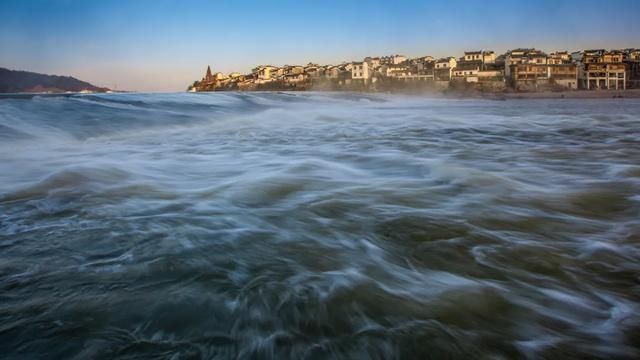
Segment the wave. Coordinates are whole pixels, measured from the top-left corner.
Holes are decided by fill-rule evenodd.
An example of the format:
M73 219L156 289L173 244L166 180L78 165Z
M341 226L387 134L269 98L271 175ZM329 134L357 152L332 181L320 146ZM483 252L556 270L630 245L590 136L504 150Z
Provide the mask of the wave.
M324 358L474 358L481 354L497 358L556 358L561 357L636 358L640 299L636 293L639 258L640 129L637 125L638 100L597 101L501 101L432 99L385 94L297 93L117 94L13 97L0 99L0 305L0 353L16 357L123 357Z
M7 194L0 194L0 203L37 198L45 197L52 194L59 195L68 195L76 193L84 193L108 186L120 185L126 182L132 176L128 172L115 168L99 168L75 167L58 171L42 180Z

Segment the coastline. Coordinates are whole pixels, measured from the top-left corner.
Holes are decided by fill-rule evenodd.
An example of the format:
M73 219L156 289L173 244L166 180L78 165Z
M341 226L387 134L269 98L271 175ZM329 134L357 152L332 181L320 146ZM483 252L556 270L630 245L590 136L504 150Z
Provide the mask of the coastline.
M364 91L352 90L348 91L312 89L313 90L249 90L199 91L190 93L196 94L233 92L236 93L249 93L253 92L262 93L285 93L322 92L376 94L388 94L397 95L418 96L453 99L476 99L499 100L507 100L566 99L621 99L628 98L635 99L640 98L640 89L612 90L577 90L555 91L525 92L480 92L476 91L444 90L394 91Z
M499 94L496 94L492 96L504 97L506 99L601 99L624 98L640 98L640 89L628 89L626 90L578 90L554 92L549 91L539 92L519 92Z
M208 91L188 92L194 94L221 93L285 93L322 92L376 94L387 94L396 95L419 96L435 98L458 99L514 100L573 99L636 99L640 98L640 89L612 90L578 90L556 91L526 92L482 92L472 91L448 90L394 91L362 91L354 90L348 91L324 90L320 89L304 90L299 89L297 90L262 90L256 91L238 90ZM19 99L32 98L36 96L59 97L65 97L81 95L89 95L86 93L75 92L71 93L48 93L27 92L23 93L0 93L0 99L6 99L10 98ZM116 92L119 93L138 93L136 92ZM91 93L94 94L110 94L108 93Z

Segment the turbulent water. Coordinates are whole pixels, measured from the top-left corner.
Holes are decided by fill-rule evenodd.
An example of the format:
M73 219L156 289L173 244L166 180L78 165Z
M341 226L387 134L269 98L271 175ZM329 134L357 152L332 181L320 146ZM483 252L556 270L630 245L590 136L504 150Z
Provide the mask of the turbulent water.
M11 359L42 358L295 359L635 358L640 355L640 100L461 100L335 93L219 93L215 94L125 94L7 97L0 99L0 357Z

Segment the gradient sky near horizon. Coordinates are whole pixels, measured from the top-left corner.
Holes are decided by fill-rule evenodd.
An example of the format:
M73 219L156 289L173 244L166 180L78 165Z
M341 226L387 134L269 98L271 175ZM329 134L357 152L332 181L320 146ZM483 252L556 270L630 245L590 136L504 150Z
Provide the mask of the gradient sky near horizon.
M151 91L184 91L191 82L201 78L208 63L216 71L229 72L234 71L247 72L257 64L336 63L361 59L366 56L400 53L410 56L461 56L464 50L492 49L500 52L519 47L534 47L548 51L567 49L640 47L640 0L522 0L356 1L342 0L304 1L278 0L270 1L138 0L134 1L114 0L93 1L71 0L0 0L0 67L61 75L70 75L97 85L126 90Z

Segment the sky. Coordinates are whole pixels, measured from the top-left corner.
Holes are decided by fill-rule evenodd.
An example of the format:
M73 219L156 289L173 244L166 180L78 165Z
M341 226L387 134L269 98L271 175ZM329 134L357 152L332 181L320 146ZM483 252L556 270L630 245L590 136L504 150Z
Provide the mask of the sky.
M398 53L410 56L461 56L464 50L494 50L500 53L512 48L533 47L547 51L593 48L640 48L640 1L634 0L393 0L322 0L274 1L210 0L106 0L96 1L74 0L0 0L0 67L60 75L70 75L97 85L122 90L145 91L184 91L188 85L202 77L208 64L214 71L246 73L259 64L337 63L360 60L367 56L380 56Z

